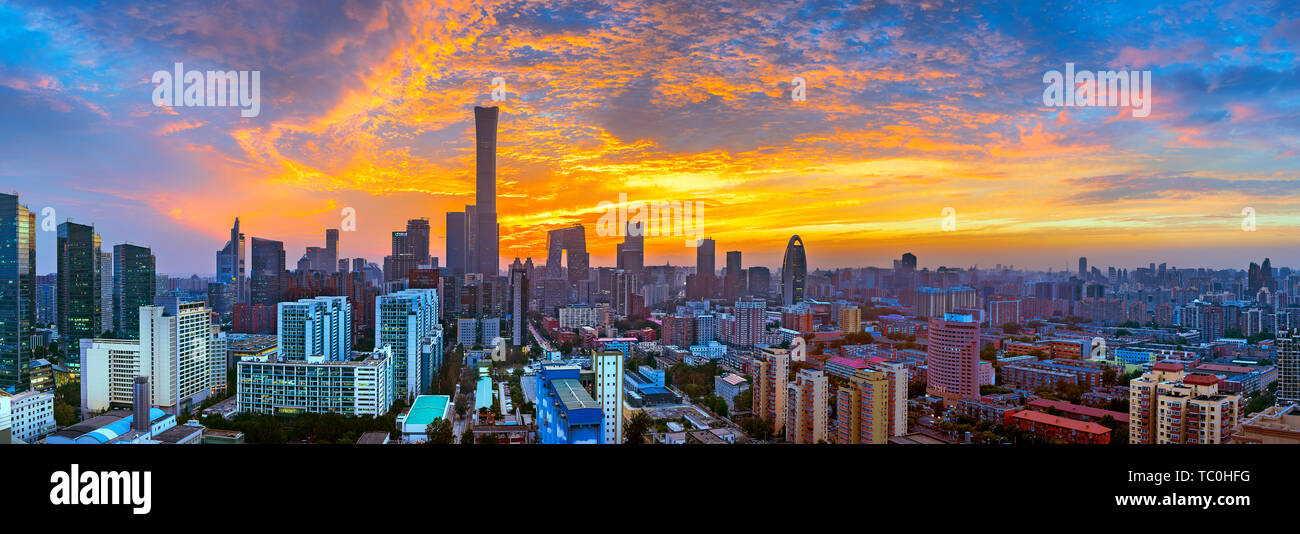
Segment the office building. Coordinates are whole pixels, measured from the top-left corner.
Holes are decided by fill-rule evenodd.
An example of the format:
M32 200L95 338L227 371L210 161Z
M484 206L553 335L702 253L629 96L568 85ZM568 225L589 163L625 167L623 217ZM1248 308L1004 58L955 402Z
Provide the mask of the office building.
M766 267L755 266L748 269L747 289L750 295L757 298L764 299L768 298L771 293L771 277L770 270Z
M46 392L28 391L9 397L10 407L10 421L12 437L27 443L33 443L56 431L56 425L54 415L54 394Z
M509 274L511 337L511 345L522 346L528 341L529 292L530 279L525 269L518 262L516 257L515 266L511 267Z
M928 331L927 374L927 394L952 399L962 398L979 399L979 349L980 327L972 316L948 313L941 318L931 318Z
M805 289L807 272L807 261L803 242L798 235L793 235L787 245L782 266L782 304L787 307L803 301Z
M547 278L554 280L566 280L571 284L587 279L590 259L586 249L585 230L581 224L575 226L548 231L548 253L546 267Z
M114 295L115 286L114 279L115 268L112 252L102 252L99 258L99 281L101 309L100 324L96 329L97 333L115 332Z
M395 397L395 379L390 347L386 346L355 359L350 358L344 361L331 361L315 354L302 359L279 359L268 356L246 358L237 363L238 388L236 397L239 411L259 414L338 413L349 416L382 416L388 412Z
M461 212L446 212L446 231L445 251L448 267L452 275L459 278L466 274L467 262L466 257L467 241L466 213Z
M605 413L601 404L594 400L581 383L581 367L575 365L542 363L537 374L537 394L536 413L539 441L544 444L604 444Z
M210 375L220 364L213 360L226 356L211 354L211 311L201 302L187 302L159 297L158 304L139 308L140 336L138 340L107 339L85 339L80 341L81 386L81 406L83 417L115 407L128 406L133 402L135 378L142 376L149 378L151 398L150 404L176 416L197 406L210 395L214 381Z
M19 202L18 196L0 193L0 391L23 392L30 384L29 372L33 354L32 342L36 320L37 303L36 262L36 215Z
M283 242L253 237L251 244L250 288L250 304L275 305L280 301L281 289L281 279L285 276L286 268L286 257Z
M67 222L57 226L58 291L59 295L58 316L58 330L62 339L77 340L96 337L100 332L95 331L101 324L100 310L102 305L99 284L99 258L101 246L100 237L91 226ZM70 354L74 342L61 344L63 351Z
M222 249L216 252L216 283L223 284L227 294L226 301L232 305L248 301L245 275L246 264L245 247L245 236L240 231L240 221L236 216L230 234L230 238Z
M154 256L149 248L126 244L115 245L113 254L114 268L113 310L114 324L114 331L117 337L128 339L138 339L140 334L139 329L139 308L152 305L156 292L157 279Z
M472 228L473 241L470 248L473 252L475 272L494 278L498 276L499 264L499 246L496 201L496 183L497 130L499 115L499 107L479 107L474 108L475 118L476 154L476 202L473 218L469 223Z

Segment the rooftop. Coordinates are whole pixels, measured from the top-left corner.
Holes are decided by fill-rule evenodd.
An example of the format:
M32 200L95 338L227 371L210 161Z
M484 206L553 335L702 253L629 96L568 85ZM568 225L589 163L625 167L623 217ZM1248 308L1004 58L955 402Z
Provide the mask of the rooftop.
M600 409L600 405L593 399L582 386L579 380L568 378L551 380L560 403L570 410L589 408L590 409Z
M450 397L446 395L422 395L417 397L407 414L404 425L415 425L421 428L431 423L436 419L446 417L448 406L450 402Z
M1025 410L1013 413L1012 417L1019 419L1026 419L1035 422L1093 434L1098 434L1109 433L1110 429L1097 423L1085 422L1047 414L1041 412Z

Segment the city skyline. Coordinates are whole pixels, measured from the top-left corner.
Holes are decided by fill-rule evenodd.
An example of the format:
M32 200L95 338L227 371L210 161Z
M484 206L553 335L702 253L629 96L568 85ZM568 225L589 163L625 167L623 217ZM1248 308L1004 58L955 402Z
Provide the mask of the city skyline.
M597 205L626 193L631 201L700 201L707 207L705 237L745 255L745 265L779 266L790 235L808 241L808 268L886 266L902 252L916 253L926 267L1006 264L1064 271L1081 255L1095 265L1235 268L1269 256L1277 266L1300 265L1296 234L1297 159L1295 57L1300 9L1286 4L1114 7L1115 17L1070 9L1016 10L994 15L961 6L846 6L824 2L683 10L660 4L393 4L369 11L312 4L203 11L180 8L141 11L17 2L0 7L8 54L0 87L6 136L0 190L17 193L35 213L54 207L56 223L92 224L106 244L132 243L157 251L159 273L213 275L212 253L225 243L236 215L246 236L282 241L290 264L354 207L357 231L340 233L339 256L383 263L391 233L413 218L429 218L433 253L446 265L444 215L475 203L474 106L500 106L495 188L501 241L498 270L517 257L544 258L547 231L584 223L592 265L613 265L621 236L596 236ZM261 70L261 115L245 118L232 108L152 107L149 74L179 62L197 69ZM1069 64L1085 69L1149 69L1154 87L1149 117L1134 117L1127 109L1046 107L1042 103L1044 73ZM692 265L695 252L674 236L645 239L645 265ZM38 273L54 273L54 232L37 231ZM795 76L807 79L806 101L790 99ZM1256 232L1242 232L1244 208L1254 208ZM506 82L503 102L491 95L496 76ZM942 231L949 207L955 210L955 232Z

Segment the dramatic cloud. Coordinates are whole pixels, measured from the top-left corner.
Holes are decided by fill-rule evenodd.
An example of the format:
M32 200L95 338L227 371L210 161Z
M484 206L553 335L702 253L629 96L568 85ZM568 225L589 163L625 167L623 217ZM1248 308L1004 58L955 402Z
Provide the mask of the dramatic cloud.
M34 207L54 206L61 217L94 222L107 243L145 242L157 247L161 271L207 273L235 215L251 235L286 240L292 259L338 224L343 206L357 209L357 232L342 235L342 256L382 260L388 233L409 218L429 217L438 236L447 212L474 203L473 105L492 105L489 84L498 75L508 82L500 123L498 168L503 265L517 256L544 256L545 230L576 222L594 226L601 200L697 200L706 204L706 229L722 250L745 250L746 263L776 265L790 233L804 237L813 267L883 264L908 248L929 262L965 265L1010 259L1035 266L1061 265L1083 247L1113 251L1116 261L1140 263L1184 250L1160 236L1195 236L1199 244L1295 248L1300 172L1300 8L1292 2L1229 2L1093 8L945 2L610 0L558 1L260 2L249 0L215 5L154 3L94 5L23 1L0 5L0 181ZM261 115L244 119L235 108L155 108L150 75L178 63L197 70L259 70L262 82ZM1151 69L1153 112L1137 119L1127 109L1043 107L1043 74L1070 63L1082 70ZM651 239L648 262L690 263L695 255L676 238ZM1245 245L1235 218L1244 205L1259 209L1259 231ZM597 264L611 264L616 239L591 232L588 243ZM943 208L956 208L958 232L939 232ZM789 98L794 77L807 79L807 101ZM41 271L54 270L49 254L40 257Z

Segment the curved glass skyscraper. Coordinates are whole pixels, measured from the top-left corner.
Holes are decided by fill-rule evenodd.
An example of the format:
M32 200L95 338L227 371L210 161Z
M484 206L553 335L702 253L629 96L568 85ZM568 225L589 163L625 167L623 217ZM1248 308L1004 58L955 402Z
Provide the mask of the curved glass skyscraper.
M793 235L790 240L786 249L782 267L782 287L783 297L782 304L788 306L800 302L804 299L804 294L807 269L807 264L803 242L798 235Z

